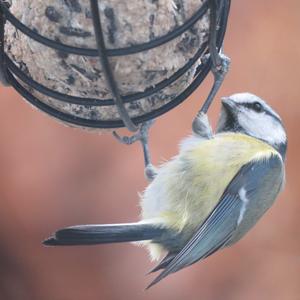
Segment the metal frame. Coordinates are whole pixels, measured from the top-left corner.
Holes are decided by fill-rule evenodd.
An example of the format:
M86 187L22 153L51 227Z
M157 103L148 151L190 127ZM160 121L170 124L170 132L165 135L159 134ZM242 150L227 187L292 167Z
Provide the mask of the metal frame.
M97 49L88 49L69 46L44 37L22 24L9 10L7 2L0 0L0 80L6 85L10 85L16 89L26 100L48 114L65 122L80 126L95 128L118 128L126 126L131 131L136 131L138 124L155 118L165 113L181 103L200 85L211 69L212 63L210 58L198 67L194 80L184 91L172 100L161 107L138 117L130 118L124 106L124 103L140 100L157 92L171 84L188 71L205 53L209 53L208 44L202 46L197 52L194 57L189 60L185 66L178 70L170 77L160 82L153 87L149 88L143 92L135 93L122 97L119 92L117 83L114 79L114 76L109 64L109 57L127 55L145 51L164 44L172 40L191 28L196 22L202 18L209 8L210 0L205 1L199 10L188 20L182 25L165 35L148 42L128 47L116 49L107 49L104 44L100 18L97 0L90 0L91 8L93 16L93 23L97 45ZM16 66L6 54L4 50L4 28L6 20L23 33L38 42L51 48L70 54L89 56L98 56L105 72L105 76L112 93L113 99L82 98L60 93L44 86L35 81L24 73L21 69ZM120 120L92 120L79 117L62 112L44 103L31 93L30 89L26 89L20 82L22 82L42 94L61 101L74 104L86 106L103 106L116 105L121 118ZM218 2L220 3L219 29L216 38L218 51L221 48L226 29L227 21L230 8L230 0L223 0Z

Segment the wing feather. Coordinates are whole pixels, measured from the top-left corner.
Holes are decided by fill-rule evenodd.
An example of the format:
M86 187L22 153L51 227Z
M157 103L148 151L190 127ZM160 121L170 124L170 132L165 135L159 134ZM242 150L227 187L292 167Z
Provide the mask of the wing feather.
M163 262L161 268L165 268L154 280L147 288L149 288L160 281L167 276L202 259L203 259L220 249L230 242L240 222L241 216L244 212L245 208L245 199L242 199L243 195L241 189L245 190L249 199L255 199L258 187L264 187L265 181L263 180L267 178L271 186L275 183L279 182L279 187L281 183L282 172L283 166L281 158L277 154L267 159L263 159L258 161L253 161L243 166L232 180L226 189L217 205L205 221L201 225L195 234L175 257L173 253L173 258ZM274 200L276 196L277 190L274 194ZM159 269L160 264L154 271Z

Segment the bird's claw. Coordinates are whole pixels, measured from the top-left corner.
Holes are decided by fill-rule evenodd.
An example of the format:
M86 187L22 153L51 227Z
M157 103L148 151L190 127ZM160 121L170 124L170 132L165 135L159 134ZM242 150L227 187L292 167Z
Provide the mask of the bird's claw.
M152 163L150 163L145 167L144 172L144 174L147 180L150 182L156 177L157 173L157 168L152 165Z
M113 135L119 142L123 144L130 145L134 143L135 142L140 139L140 135L139 131L138 133L131 136L121 136L115 131L113 131Z
M219 53L218 56L217 64L212 66L212 71L215 77L215 80L223 80L225 76L228 72L231 61L229 57L222 53Z

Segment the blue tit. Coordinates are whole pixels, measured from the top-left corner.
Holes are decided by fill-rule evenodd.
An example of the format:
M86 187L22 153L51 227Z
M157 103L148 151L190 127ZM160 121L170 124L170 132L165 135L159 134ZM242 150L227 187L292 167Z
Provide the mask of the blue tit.
M233 245L249 231L273 203L284 184L285 172L284 162L287 146L287 136L280 117L265 101L250 93L239 93L222 99L222 108L217 127L216 134L212 134L206 115L200 115L196 132L181 143L179 154L159 168L156 176L146 189L141 197L141 221L134 223L106 225L81 225L69 227L59 230L43 243L47 245L85 245L120 242L137 242L147 247L153 259L160 259L165 252L165 256L151 272L162 270L149 287L171 274L209 256L220 249Z

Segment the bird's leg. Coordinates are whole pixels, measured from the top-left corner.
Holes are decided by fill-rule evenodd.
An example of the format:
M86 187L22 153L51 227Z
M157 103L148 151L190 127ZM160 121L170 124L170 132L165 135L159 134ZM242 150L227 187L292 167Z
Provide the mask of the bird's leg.
M221 86L228 71L229 70L230 60L227 56L218 51L217 45L218 17L218 9L221 2L218 0L209 0L210 10L210 16L209 39L209 53L208 55L211 60L212 64L211 70L213 74L214 78L214 82L208 96L199 112L194 120L192 125L194 133L202 136L203 132L203 119L203 114L206 114L216 94ZM204 59L208 59L207 55Z
M217 43L217 35L220 10L222 6L223 1L217 0L209 0L210 12L210 17L209 40L209 56L212 62L212 66L211 70L214 76L214 83L212 88L203 106L202 110L206 113L209 107L215 96L222 84L229 69L230 62L230 58L222 53L222 48L218 52Z
M155 120L151 120L145 122L141 124L137 133L129 137L130 136L124 136L122 137L118 135L114 130L113 135L119 142L120 142L127 145L130 145L137 141L140 141L142 145L143 149L144 156L145 170L144 169L145 176L148 181L152 181L155 177L157 173L157 172L156 168L152 165L150 155L149 147L148 143L149 135L149 130L152 125L153 125L154 121Z

